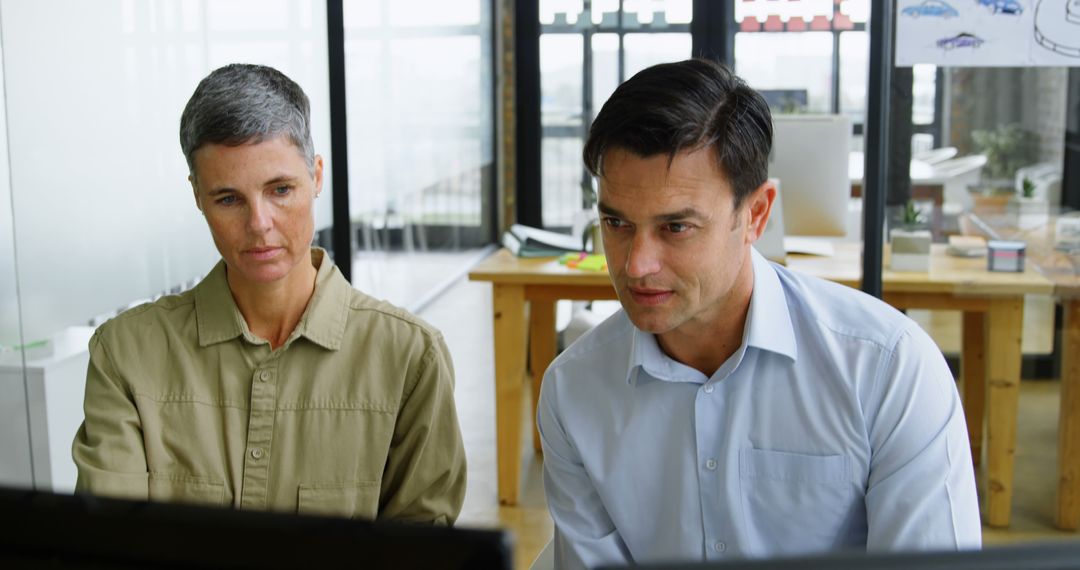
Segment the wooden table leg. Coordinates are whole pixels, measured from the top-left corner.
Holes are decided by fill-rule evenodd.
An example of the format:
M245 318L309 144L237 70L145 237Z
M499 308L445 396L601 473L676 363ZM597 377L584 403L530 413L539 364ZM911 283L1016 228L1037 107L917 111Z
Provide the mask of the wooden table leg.
M495 381L496 397L496 428L498 483L499 502L504 505L517 504L520 482L521 442L521 412L526 358L525 349L525 308L524 285L493 284Z
M981 464L986 391L986 337L984 312L963 312L962 333L961 372L961 382L963 405L966 419L973 464L976 468Z
M988 455L986 520L989 525L997 527L1009 526L1013 483L1021 362L1021 344L1023 313L1023 298L1000 298L991 302L986 324L987 336L988 401L987 434Z
M530 354L530 364L532 380L532 409L533 443L535 451L541 451L541 445L538 428L535 422L544 372L555 356L556 348L555 313L556 304L554 300L531 300L530 305L529 334Z
M1080 458L1080 407L1080 325L1080 298L1063 300L1064 312L1064 321L1061 344L1062 357L1058 457L1059 467L1057 527L1064 530L1076 530L1080 524Z

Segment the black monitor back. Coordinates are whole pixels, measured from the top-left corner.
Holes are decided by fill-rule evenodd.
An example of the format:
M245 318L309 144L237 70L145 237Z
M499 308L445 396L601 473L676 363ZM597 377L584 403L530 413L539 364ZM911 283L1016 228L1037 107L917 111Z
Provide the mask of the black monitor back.
M477 530L398 523L364 521L150 503L53 494L0 488L0 568L231 568L235 569L316 568L511 568L511 551L507 535L500 531Z
M728 562L701 562L641 565L642 569L689 570L904 570L910 569L925 570L1080 570L1080 541L1071 541L986 548L978 551L863 553L852 552L787 558L741 560Z

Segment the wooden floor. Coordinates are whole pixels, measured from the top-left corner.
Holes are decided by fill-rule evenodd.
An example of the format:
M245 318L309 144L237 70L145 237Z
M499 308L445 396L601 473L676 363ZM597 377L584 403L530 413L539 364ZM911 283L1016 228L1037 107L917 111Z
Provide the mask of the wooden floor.
M528 568L535 556L551 538L553 526L545 506L542 478L542 457L531 452L531 413L523 414L530 426L523 430L523 485L521 503L515 507L499 507L496 496L494 393L490 285L461 280L421 312L422 317L443 331L453 356L457 377L456 398L468 460L468 485L464 508L458 522L460 526L507 529L513 532L515 568ZM1079 539L1080 534L1060 532L1052 527L1055 504L1058 401L1058 381L1052 380L1027 380L1022 383L1016 457L1016 483L1011 527L1006 530L984 528L984 542L989 545L1006 543Z

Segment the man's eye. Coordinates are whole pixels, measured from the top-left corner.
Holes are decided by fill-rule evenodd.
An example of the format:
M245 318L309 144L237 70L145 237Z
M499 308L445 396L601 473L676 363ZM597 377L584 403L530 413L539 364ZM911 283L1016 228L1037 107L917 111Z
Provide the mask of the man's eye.
M609 227L613 229L619 228L623 226L623 221L617 218L609 217L603 219L603 223Z
M278 186L274 191L276 195L282 196L287 194L293 189L288 186Z
M227 195L218 199L216 203L223 205L233 205L236 201L236 197L233 195Z
M682 233L687 231L691 228L688 224L682 223L671 223L667 225L668 232L669 231L672 233Z

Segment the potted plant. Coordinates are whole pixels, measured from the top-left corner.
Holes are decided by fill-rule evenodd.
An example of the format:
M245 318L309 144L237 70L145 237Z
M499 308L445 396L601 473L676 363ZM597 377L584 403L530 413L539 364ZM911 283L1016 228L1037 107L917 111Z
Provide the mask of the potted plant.
M1024 230L1034 229L1044 226L1048 223L1048 203L1044 198L1036 195L1036 185L1031 179L1024 177L1009 202L1008 210L1017 227Z
M982 183L983 192L987 194L1004 193L1011 193L1015 183L1014 176L1018 169L1036 162L1038 157L1038 136L1033 132L1025 129L1014 123L1000 126L992 130L976 130L971 133L972 141L977 152L986 156L985 179Z
M931 232L923 226L923 215L916 206L913 200L909 200L904 206L902 213L899 227L892 228L889 233L891 246L890 269L896 271L925 272L929 270L930 262L930 250L932 239Z

